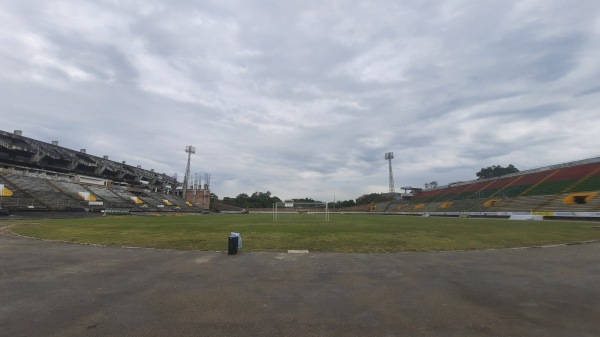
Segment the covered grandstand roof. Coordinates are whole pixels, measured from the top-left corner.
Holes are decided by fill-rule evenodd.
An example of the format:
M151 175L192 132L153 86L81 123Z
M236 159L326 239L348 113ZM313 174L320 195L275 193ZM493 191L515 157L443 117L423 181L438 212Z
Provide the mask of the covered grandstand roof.
M21 132L17 130L14 134L0 130L0 163L31 168L67 173L71 173L123 182L133 185L141 185L165 190L169 186L176 187L178 182L175 178L136 166L129 165L124 162L117 162L110 160L105 156L101 157L88 154L84 149L78 151L62 147L55 143L48 143L22 136Z

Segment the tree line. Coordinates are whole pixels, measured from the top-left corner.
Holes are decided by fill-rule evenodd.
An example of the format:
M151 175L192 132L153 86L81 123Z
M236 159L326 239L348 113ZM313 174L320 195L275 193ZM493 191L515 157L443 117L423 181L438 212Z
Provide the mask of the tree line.
M509 164L506 168L499 165L493 165L489 167L483 168L478 172L476 174L478 180L492 178L500 177L502 176L519 172L519 171L513 164ZM438 187L437 181L433 181L424 184L425 189L435 188Z
M236 196L235 198L225 197L220 201L225 204L238 207L247 209L248 208L271 208L274 202L282 202L282 200L276 196L272 196L271 191L266 192L254 192L250 197L247 193L242 193Z
M211 194L211 201L213 204L217 202L245 209L254 208L271 208L275 202L283 202L279 197L273 196L270 191L264 192L260 192L256 191L251 195L244 193L239 194L235 197L224 197L221 201L216 194ZM374 201L383 201L389 197L386 196L382 196L376 193L371 194L357 199L357 201L351 199L347 200L338 200L334 202L329 202L327 207L332 208L349 207L362 204L369 204ZM293 202L323 202L310 198L293 198Z
M251 195L242 193L233 198L229 197L225 197L221 200L215 195L211 193L211 203L217 202L246 209L251 208L271 208L275 202L283 202L280 198L272 195L271 191L263 192L256 191ZM386 193L371 193L360 197L355 200L340 200L328 203L328 208L335 208L350 207L358 205L363 205L380 202L384 202L390 200L390 195ZM499 165L495 165L482 169L475 174L480 179L484 179L498 177L509 174L515 173L520 171L512 164L505 167ZM320 202L310 198L291 199L295 202ZM425 183L425 188L434 188L438 186L437 181Z
M484 179L498 177L510 174L520 172L512 163L506 167L503 167L499 165L494 165L486 168L482 168L476 175L479 179Z

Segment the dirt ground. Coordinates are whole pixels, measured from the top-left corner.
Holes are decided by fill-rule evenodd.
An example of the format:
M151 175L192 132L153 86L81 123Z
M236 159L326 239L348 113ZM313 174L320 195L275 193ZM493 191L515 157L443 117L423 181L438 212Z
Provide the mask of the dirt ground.
M0 336L349 336L600 336L600 243L541 248L456 252L380 254L336 254L244 253L229 256L224 252L199 252L94 246L58 243L0 235Z

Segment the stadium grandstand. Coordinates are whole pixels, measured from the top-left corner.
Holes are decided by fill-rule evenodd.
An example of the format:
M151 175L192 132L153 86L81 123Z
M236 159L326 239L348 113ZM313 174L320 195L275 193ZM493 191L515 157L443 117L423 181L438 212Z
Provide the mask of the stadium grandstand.
M208 210L209 204L205 198L211 192L194 189L188 192L186 201L181 194L181 185L175 178L136 166L110 160L106 156L100 157L88 154L85 149L77 151L62 147L55 141L48 143L25 137L19 129L12 133L0 131L0 209L13 212L24 211L49 211L104 212L108 214L127 214L133 212L200 212Z
M369 212L378 212L417 215L436 215L503 216L530 214L535 214L547 217L569 217L600 218L600 157L534 169L494 178L453 183L448 185L424 190L417 189L409 198L372 204Z

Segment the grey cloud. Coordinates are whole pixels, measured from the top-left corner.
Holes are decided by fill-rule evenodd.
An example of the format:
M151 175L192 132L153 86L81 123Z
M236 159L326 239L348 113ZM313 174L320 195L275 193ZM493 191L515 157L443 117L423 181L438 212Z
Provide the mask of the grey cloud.
M586 89L580 92L575 94L576 97L581 96L596 94L596 93L600 92L600 86L596 86L588 89Z
M564 104L553 103L549 103L534 106L526 108L520 108L508 110L493 110L483 113L479 116L473 118L488 118L491 116L496 116L509 119L508 120L512 119L527 120L543 118L548 117L554 114L562 112L568 109Z
M595 25L599 5L590 0L575 4L565 1L529 3L509 1L423 3L419 2L359 2L348 4L330 1L281 2L245 1L103 2L38 2L9 0L1 4L0 28L0 109L2 130L24 129L25 135L50 141L56 139L73 148L87 148L89 152L182 176L186 158L183 148L188 144L198 147L192 162L194 172L212 172L212 190L221 197L268 189L280 197L355 198L361 194L387 191L387 165L382 154L395 152L394 171L399 184L418 186L427 181L447 182L472 179L480 168L495 164L554 164L558 160L575 160L598 155L592 146L581 146L570 156L561 154L573 148L573 134L579 128L591 134L600 131L595 112L598 88L594 84L600 68L586 57L596 51ZM550 146L560 154L550 155L540 150Z

